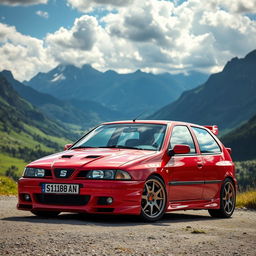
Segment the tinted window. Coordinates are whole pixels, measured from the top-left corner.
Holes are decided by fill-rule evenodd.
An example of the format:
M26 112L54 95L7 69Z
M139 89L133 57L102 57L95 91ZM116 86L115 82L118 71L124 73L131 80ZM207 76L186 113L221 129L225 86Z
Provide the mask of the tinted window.
M207 130L199 128L194 127L192 128L195 133L196 136L199 144L201 153L218 153L222 151L217 143Z
M172 148L176 145L186 145L190 146L190 153L195 153L195 147L192 136L191 135L187 127L185 126L175 126L173 129L171 137L170 144L171 148Z

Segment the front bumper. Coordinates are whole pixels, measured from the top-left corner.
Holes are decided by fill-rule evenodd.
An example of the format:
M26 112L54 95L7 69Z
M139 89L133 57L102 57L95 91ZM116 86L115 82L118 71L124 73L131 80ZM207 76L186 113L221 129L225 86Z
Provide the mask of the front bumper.
M18 189L19 197L17 207L20 210L31 210L70 212L83 212L97 214L101 213L104 214L133 214L138 215L141 211L141 197L144 185L144 181L129 181L83 180L38 179L30 178L21 178L18 183ZM47 194L42 193L42 183L78 184L80 185L80 190L79 195ZM112 197L114 201L110 204L104 204L103 199L107 197ZM23 194L29 194L31 199L30 201L26 201Z

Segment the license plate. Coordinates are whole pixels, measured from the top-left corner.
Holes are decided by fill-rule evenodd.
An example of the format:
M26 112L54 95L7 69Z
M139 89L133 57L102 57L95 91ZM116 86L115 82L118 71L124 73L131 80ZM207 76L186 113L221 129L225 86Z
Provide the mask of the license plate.
M79 194L79 184L59 184L49 183L46 183L42 184L42 192L45 193L50 193L67 194Z

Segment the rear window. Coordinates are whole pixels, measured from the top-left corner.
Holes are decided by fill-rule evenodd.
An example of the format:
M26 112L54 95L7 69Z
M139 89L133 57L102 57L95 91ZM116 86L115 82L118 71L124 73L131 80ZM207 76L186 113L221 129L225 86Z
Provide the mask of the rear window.
M207 130L201 128L193 127L192 128L196 136L200 149L201 153L220 153L221 151L221 150L218 144L212 136Z

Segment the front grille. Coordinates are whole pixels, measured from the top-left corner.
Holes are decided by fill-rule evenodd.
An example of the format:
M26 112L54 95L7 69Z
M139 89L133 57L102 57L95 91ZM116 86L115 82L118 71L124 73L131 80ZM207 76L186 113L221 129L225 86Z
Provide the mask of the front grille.
M72 174L74 171L73 169L68 169L62 168L64 169L58 168L60 169L54 169L54 173L56 178L69 178Z
M32 205L20 204L19 203L18 208L27 209L32 209Z
M78 178L86 178L89 171L90 170L82 170L84 171L80 171L77 175Z
M114 211L114 208L96 208L96 212L103 213L109 213Z
M86 205L88 202L90 198L90 196L88 195L65 195L47 194L36 194L36 201L42 204L56 205L71 206L77 206Z
M49 178L53 176L52 175L51 170L45 169L45 178Z

